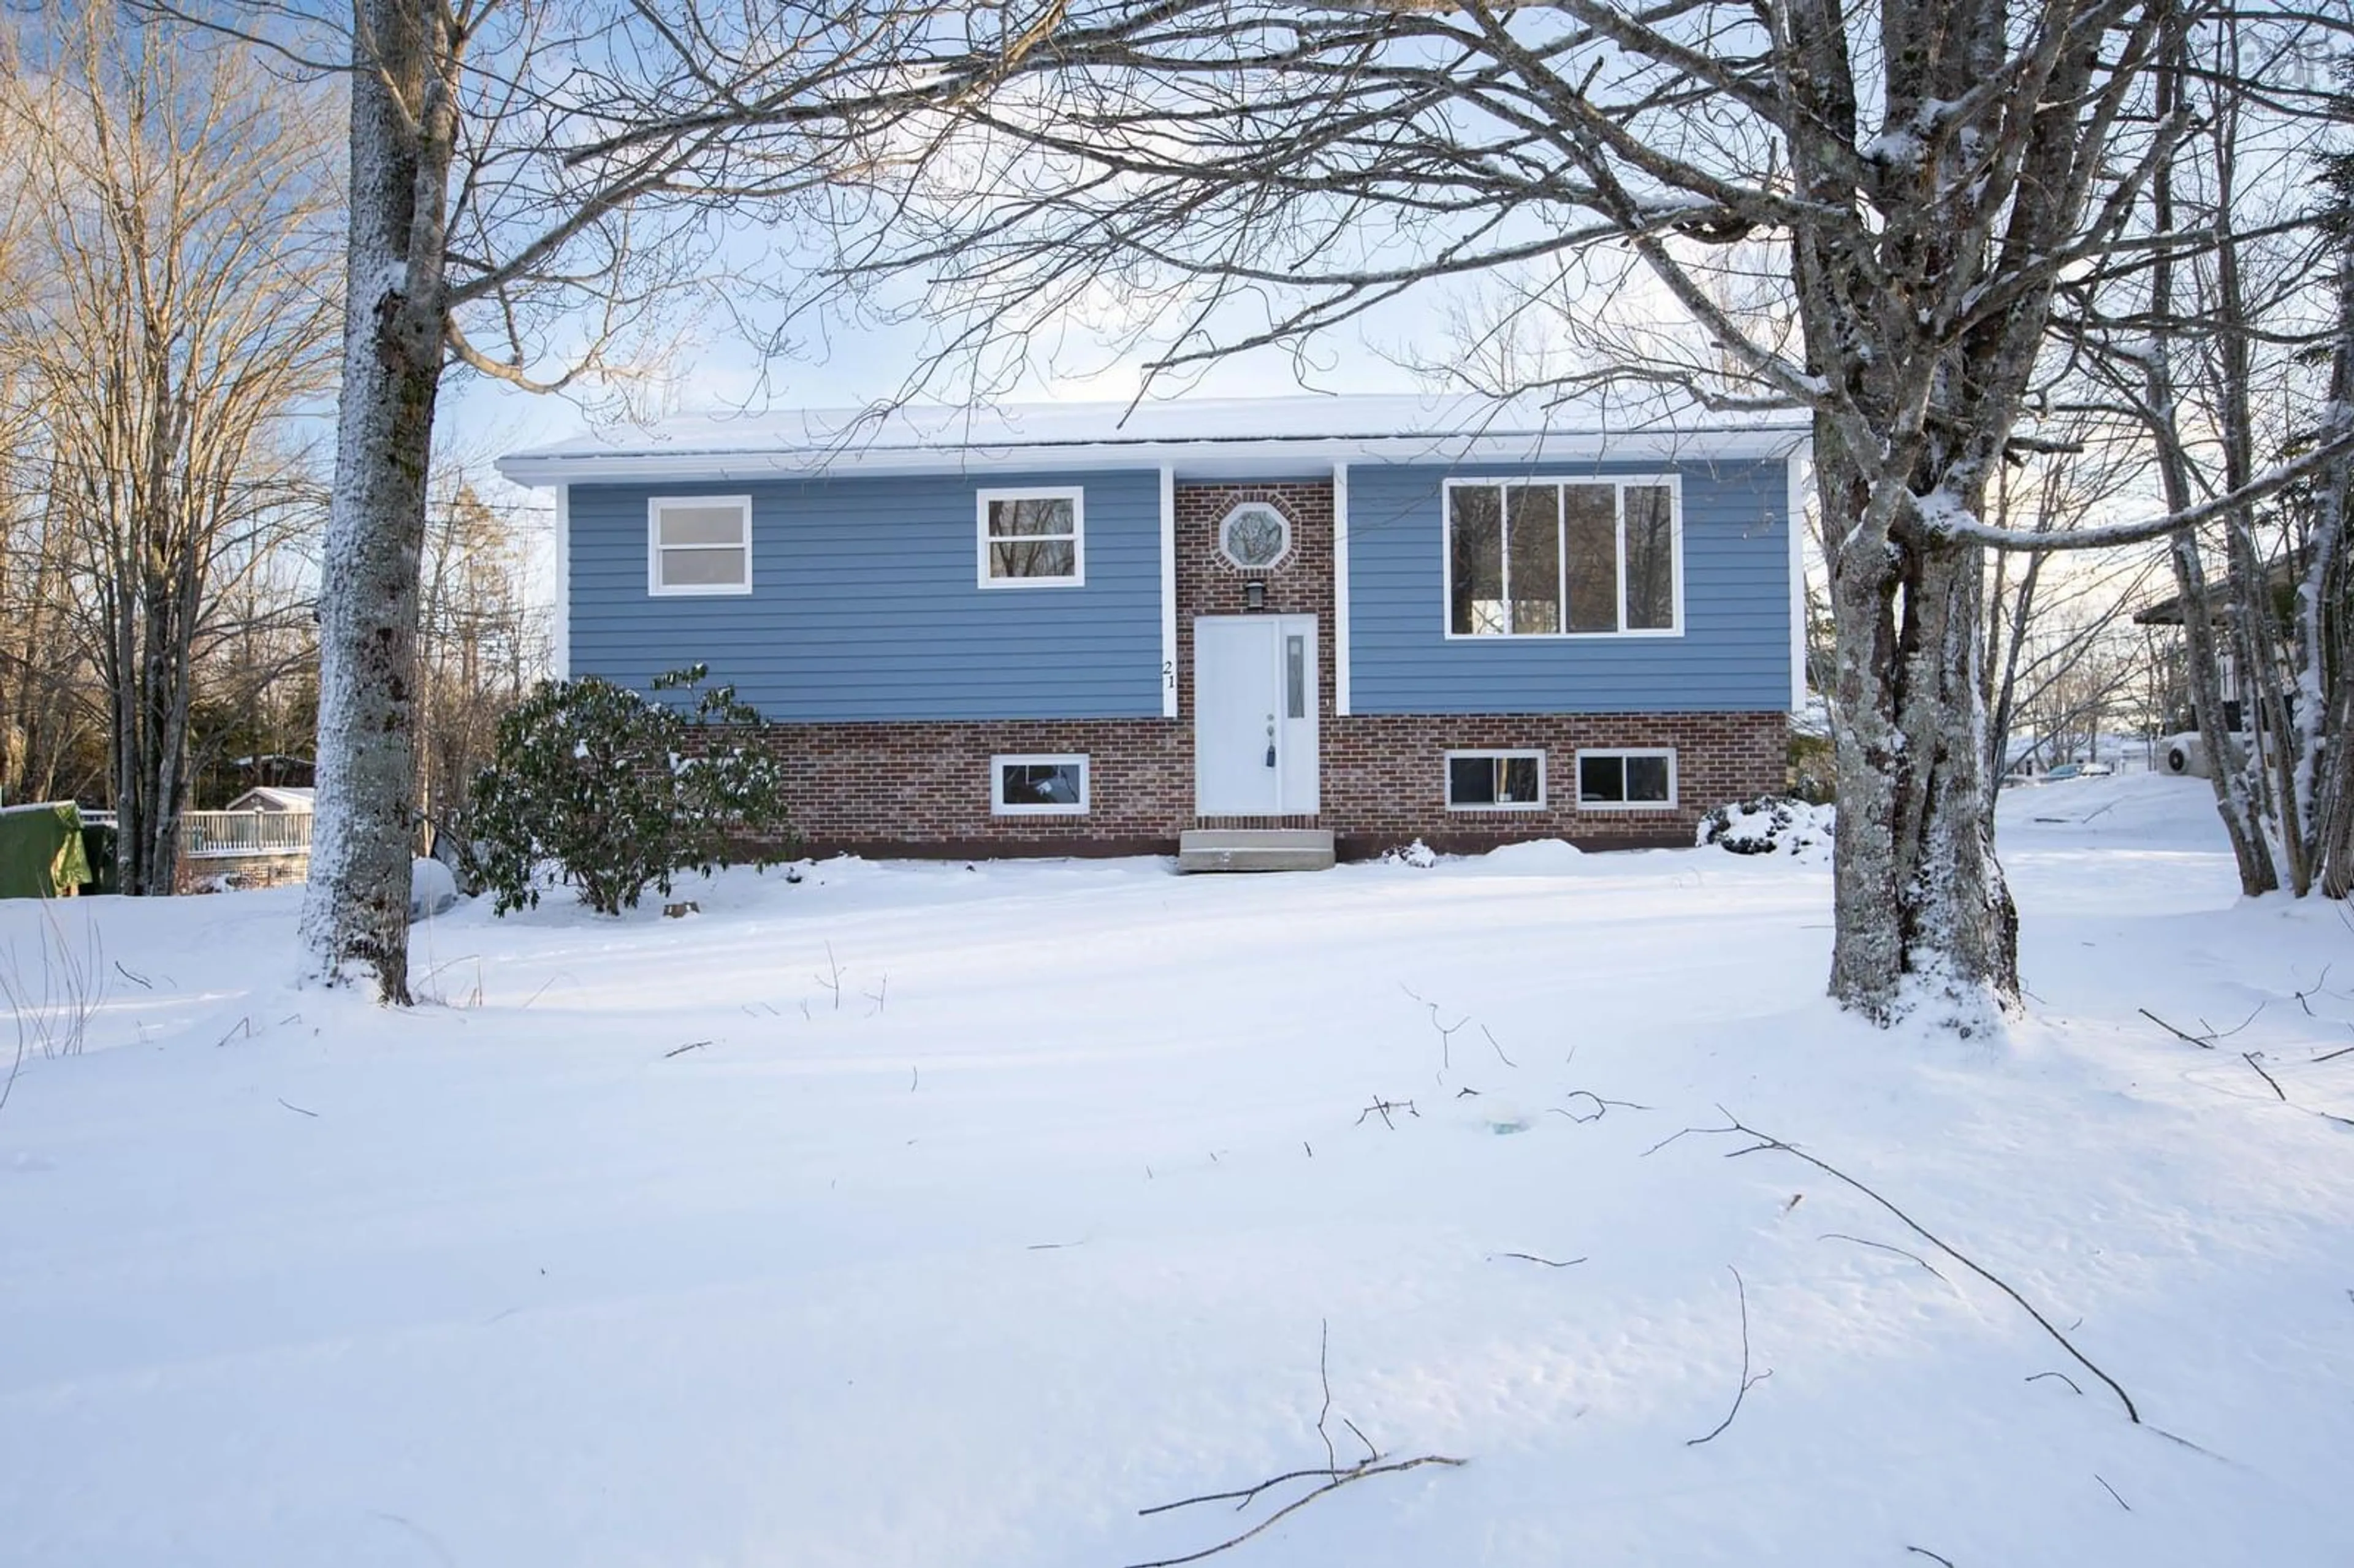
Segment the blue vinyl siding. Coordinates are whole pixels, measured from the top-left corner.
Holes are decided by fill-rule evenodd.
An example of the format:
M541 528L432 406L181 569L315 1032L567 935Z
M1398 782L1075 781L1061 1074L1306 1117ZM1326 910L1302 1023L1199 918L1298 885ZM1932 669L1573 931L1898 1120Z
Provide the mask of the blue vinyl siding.
M784 721L1157 716L1161 711L1158 471L1067 475L952 476L575 485L568 495L570 669L642 689L656 673L700 662L771 718ZM739 597L650 597L647 588L647 503L653 495L746 494L752 496L753 592ZM976 491L1083 486L1085 586L983 589L977 586Z
M1351 467L1349 474L1349 574L1352 711L1363 714L1518 712L1782 710L1790 705L1792 594L1786 463L1776 460L1715 462ZM1448 638L1445 635L1443 483L1448 478L1576 477L1670 472L1681 475L1684 588L1682 635L1551 639Z

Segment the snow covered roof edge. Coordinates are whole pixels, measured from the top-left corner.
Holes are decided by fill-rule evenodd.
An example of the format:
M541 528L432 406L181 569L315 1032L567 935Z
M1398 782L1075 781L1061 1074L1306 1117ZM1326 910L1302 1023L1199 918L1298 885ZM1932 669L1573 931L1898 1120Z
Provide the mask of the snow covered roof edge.
M1781 457L1804 445L1809 425L1800 412L1723 413L1653 397L1553 403L1468 397L1349 396L1172 400L1138 404L1048 404L782 411L765 415L675 419L633 433L587 437L504 455L497 464L504 478L526 485L657 478L735 480L766 475L954 472L1017 467L1033 470L1168 464L1204 474L1354 462L1378 463L1621 457L1634 459Z

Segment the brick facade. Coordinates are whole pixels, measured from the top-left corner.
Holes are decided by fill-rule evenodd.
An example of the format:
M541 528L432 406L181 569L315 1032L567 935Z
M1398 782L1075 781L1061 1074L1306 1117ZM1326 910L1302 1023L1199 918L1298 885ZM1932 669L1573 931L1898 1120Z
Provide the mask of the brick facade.
M786 767L796 821L813 853L850 851L896 855L1108 854L1173 852L1179 833L1195 826L1319 826L1333 830L1344 858L1369 855L1418 839L1443 851L1471 851L1532 837L1563 837L1590 848L1691 843L1698 816L1713 804L1782 788L1787 721L1779 712L1341 715L1334 713L1333 493L1329 480L1259 484L1181 484L1175 487L1178 717L778 725L769 734ZM1193 621L1196 616L1242 614L1250 581L1263 583L1263 613L1316 615L1321 812L1299 817L1196 819L1193 811ZM1678 804L1663 810L1577 810L1575 755L1578 747L1674 747L1678 761ZM1538 811L1449 811L1445 805L1444 752L1450 749L1545 749L1548 804ZM996 816L990 810L991 755L1067 753L1090 758L1090 810L1086 816ZM1268 569L1237 568L1217 550L1216 525L1243 501L1269 503L1291 523L1290 546Z

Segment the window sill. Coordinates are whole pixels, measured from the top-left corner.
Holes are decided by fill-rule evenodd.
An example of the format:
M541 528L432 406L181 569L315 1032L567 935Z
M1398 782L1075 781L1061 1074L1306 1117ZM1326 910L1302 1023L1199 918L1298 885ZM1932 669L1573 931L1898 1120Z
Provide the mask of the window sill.
M648 598L660 598L749 597L754 590L750 584L712 586L649 586Z
M1645 641L1679 639L1686 635L1681 626L1677 628L1610 631L1545 633L1458 633L1448 630L1443 633L1444 640L1452 642L1480 643L1558 642L1598 641Z

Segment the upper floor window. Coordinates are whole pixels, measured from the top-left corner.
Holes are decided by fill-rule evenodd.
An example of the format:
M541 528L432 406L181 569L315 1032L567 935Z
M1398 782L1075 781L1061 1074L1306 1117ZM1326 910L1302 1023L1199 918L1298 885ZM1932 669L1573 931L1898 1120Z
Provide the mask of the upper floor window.
M747 495L652 498L649 503L649 592L653 595L746 594L751 590L751 503Z
M1084 584L1084 512L1082 490L1073 489L984 490L978 493L979 584L983 588L1079 586Z
M1681 630L1681 526L1678 487L1673 479L1646 478L1594 481L1449 482L1446 489L1447 635L1459 637L1674 633Z

